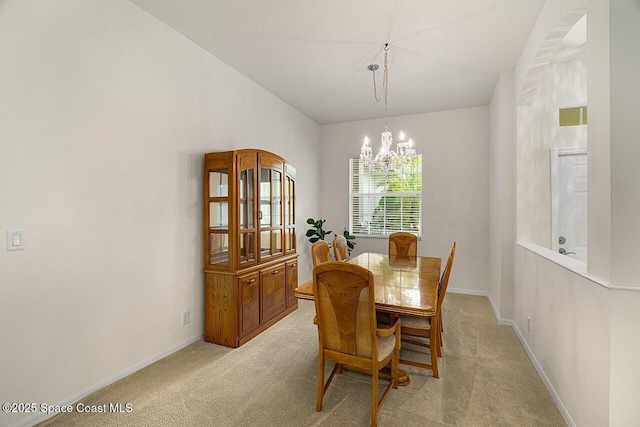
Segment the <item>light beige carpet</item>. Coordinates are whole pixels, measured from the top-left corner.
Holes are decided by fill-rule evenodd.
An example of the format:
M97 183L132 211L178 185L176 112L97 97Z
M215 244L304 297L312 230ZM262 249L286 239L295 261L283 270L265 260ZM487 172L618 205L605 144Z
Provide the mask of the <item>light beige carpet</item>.
M131 413L81 414L75 413L58 415L40 424L46 426L366 426L370 423L370 376L347 371L334 379L325 397L322 412L315 412L317 377L317 331L313 323L314 307L312 302L300 301L299 309L242 347L231 349L203 342L197 342L83 399L84 404L132 403ZM411 377L411 384L391 391L378 416L380 426L537 426L562 426L566 425L512 329L497 323L486 298L449 293L444 303L444 340L443 356L440 360L440 379L432 378L431 371L400 365ZM428 355L407 345L402 349L404 357L425 359ZM381 379L381 392L386 383Z

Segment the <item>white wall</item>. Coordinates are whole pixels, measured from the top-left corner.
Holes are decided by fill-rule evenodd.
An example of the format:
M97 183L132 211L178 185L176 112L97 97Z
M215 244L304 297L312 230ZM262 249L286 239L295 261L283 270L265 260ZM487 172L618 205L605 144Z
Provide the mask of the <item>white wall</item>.
M589 272L609 282L611 277L611 182L610 147L610 93L611 79L609 53L610 47L609 0L588 0L587 51L588 71L587 75L588 99L588 130L588 209L587 228L588 242L587 267Z
M518 245L516 252L516 275L514 321L559 400L575 425L582 427L600 427L608 425L609 410L610 322L609 314L610 306L608 289L585 278ZM531 317L531 332L527 328L527 317Z
M553 51L550 46L586 9L588 17L587 37L589 122L588 127L589 179L588 237L589 241L588 273L566 265L535 245L523 244L516 250L516 271L514 321L543 376L571 425L583 426L626 426L640 424L640 409L636 403L640 385L640 372L637 361L640 356L640 346L636 337L640 322L637 309L640 299L637 257L640 252L637 223L638 187L629 184L640 180L637 164L640 152L636 143L639 125L632 106L640 95L640 88L635 77L640 71L637 28L640 24L640 9L636 0L607 1L599 0L548 0L516 68L518 103L518 135L530 133L531 123L520 121L531 119L533 107L529 105L535 94L531 88L539 88L543 66ZM518 186L518 239L526 242L535 240L523 226L535 202L529 183L523 182L521 178L531 173L521 155L518 159ZM532 318L531 332L527 332L527 316Z
M496 306L499 317L513 318L513 287L514 279L515 223L514 219L515 211L515 109L514 76L513 70L502 74L494 90L490 105L490 196L490 261L489 296Z
M610 426L621 427L640 425L640 405L638 405L638 397L640 393L640 365L638 361L640 357L640 341L638 333L640 326L640 293L637 289L633 290L623 289L613 289L611 293L611 361L610 374L611 378L610 395Z
M478 107L389 118L389 128L395 136L402 130L413 139L415 148L423 152L423 207L422 218L423 234L418 246L418 254L447 257L453 239L457 241L456 258L449 287L488 292L489 259L489 107ZM321 216L327 220L328 229L339 232L349 223L348 194L348 156L358 155L364 136L368 134L374 151L379 148L379 135L384 129L384 119L325 125L321 126L321 177L320 210L314 214L314 218ZM387 252L387 239L357 238L356 254L369 251L376 252Z
M202 153L237 148L262 148L281 154L298 168L298 241L304 247L304 219L319 212L317 162L320 130L318 125L128 1L69 0L45 1L7 0L0 3L0 189L0 232L16 227L26 230L26 250L17 252L0 251L0 328L3 349L0 356L0 401L57 403L78 395L92 387L203 334L202 221ZM1 413L0 426L14 423L23 417ZM191 310L191 324L181 326L182 311ZM306 251L300 261L301 272L311 268Z
M640 72L640 4L637 0L609 0L609 15L610 43L609 47L610 93L610 163L611 187L611 282L620 287L612 290L611 375L611 393L610 426L640 425L640 406L637 401L640 394L640 341L638 333L640 322L640 230L638 223L640 216L640 170L638 166L640 159L640 121L637 116L638 110L637 105L640 98L640 85L637 78ZM604 57L600 65L608 63Z
M608 426L609 419L610 315L610 290L526 248L518 246L516 250L514 298L514 322L543 377L569 424L580 426ZM555 111L564 103L579 102L585 91L570 93L575 84L572 76L584 76L583 64L550 64L555 50L566 33L585 12L586 7L582 1L559 1L547 1L544 7L516 68L516 95L518 99L517 126L518 144L517 205L518 241L537 243L548 247L550 209L548 187L548 163L550 147L577 139L553 126ZM589 123L593 117L591 99L589 105ZM527 318L531 318L531 331L529 331Z
M640 71L640 2L636 0L610 0L610 52L610 139L611 207L611 283L627 285L640 284L640 228L637 223L640 216L640 186L636 184L640 177L640 120L638 120L638 101L640 97L640 84L637 79Z
M521 115L521 120L531 121L530 135L525 135L520 139L519 150L522 161L530 164L526 174L522 172L521 177L530 181L530 196L536 202L530 204L531 209L529 213L530 241L550 249L552 245L551 184L550 152L551 148L587 148L587 126L559 126L559 108L583 105L587 105L587 65L584 59L567 62L553 63L546 66L530 107L525 109L527 116Z

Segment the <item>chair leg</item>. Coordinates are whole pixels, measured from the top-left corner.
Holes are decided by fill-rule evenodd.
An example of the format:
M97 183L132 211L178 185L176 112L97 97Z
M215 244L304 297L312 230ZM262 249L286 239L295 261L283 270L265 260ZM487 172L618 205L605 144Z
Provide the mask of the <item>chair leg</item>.
M325 363L323 355L323 351L321 349L319 357L318 376L318 385L317 396L316 411L322 411L322 404L324 392L324 365Z
M378 378L379 372L375 366L372 373L372 394L371 417L371 427L376 427L377 423L378 398Z
M438 339L438 328L436 324L436 327L432 327L430 330L430 353L432 369L434 378L439 378L438 366L437 365L438 352L440 345Z
M397 349L395 350L394 351L395 355L392 359L391 367L392 381L392 387L395 389L399 388L398 387L398 376L399 354L399 350Z
M438 323L439 326L437 330L439 332L437 333L438 337L437 356L442 358L442 350L441 350L443 345L442 340L442 331L443 333L442 320L440 319L439 318Z

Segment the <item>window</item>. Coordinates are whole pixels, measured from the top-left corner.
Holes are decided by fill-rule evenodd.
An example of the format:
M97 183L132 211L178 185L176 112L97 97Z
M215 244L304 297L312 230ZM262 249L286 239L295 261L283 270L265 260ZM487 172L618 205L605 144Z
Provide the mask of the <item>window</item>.
M396 231L406 231L421 236L422 178L422 154L417 154L415 159L407 165L400 172L392 171L386 181L383 173L377 170L372 171L357 158L349 158L350 185L349 196L350 219L349 226L351 234L359 236L376 236L385 237Z

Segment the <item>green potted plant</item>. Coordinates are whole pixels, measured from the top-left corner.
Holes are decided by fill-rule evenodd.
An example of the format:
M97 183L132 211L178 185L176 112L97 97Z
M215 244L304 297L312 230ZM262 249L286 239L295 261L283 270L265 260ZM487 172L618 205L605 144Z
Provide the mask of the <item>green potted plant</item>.
M325 235L332 233L332 231L324 231L323 226L326 220L320 219L316 220L312 218L308 218L306 223L312 225L311 229L307 230L306 237L309 237L309 241L313 244L319 240L325 240Z
M327 220L321 219L316 220L312 218L307 218L307 224L311 225L311 229L307 230L306 235L309 239L309 242L313 244L319 240L325 240L326 235L331 235L332 231L326 231L323 227ZM354 235L350 234L347 228L345 226L343 233L343 235L347 241L347 245L349 249L349 254L353 250L356 244L354 240L357 238ZM335 232L333 236L338 236ZM329 241L329 247L331 244Z

